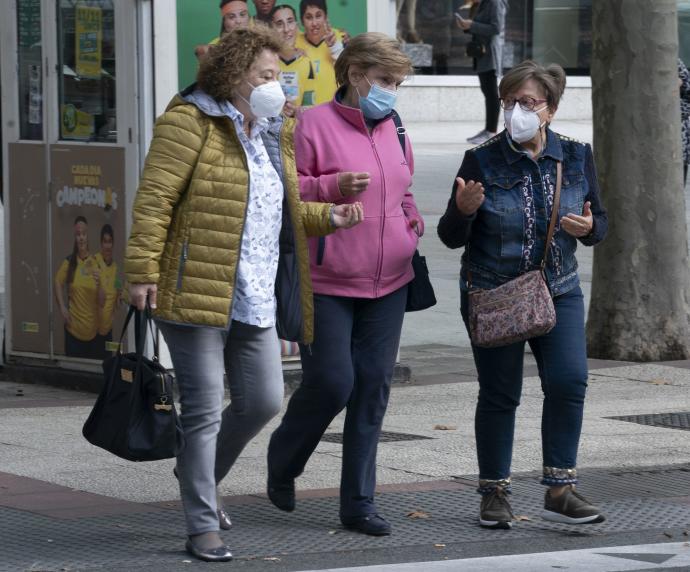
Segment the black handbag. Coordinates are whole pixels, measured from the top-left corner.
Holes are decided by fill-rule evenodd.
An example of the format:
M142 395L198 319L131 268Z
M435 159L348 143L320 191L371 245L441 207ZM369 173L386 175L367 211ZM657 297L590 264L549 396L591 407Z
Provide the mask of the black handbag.
M151 461L175 457L184 448L184 438L173 400L173 378L158 361L158 343L153 335L154 353L153 360L143 356L148 327L153 328L149 310L141 312L131 305L120 338L120 346L131 317L136 314L135 324L136 334L135 338L136 352L123 354L121 350L103 361L105 384L82 430L83 436L91 443L127 460L134 461Z
M429 277L429 273L425 257L421 256L417 248L414 254L411 262L414 273L414 278L408 285L408 289L406 307L405 312L419 311L434 306L437 302L433 288ZM392 111L392 116L403 152L406 158L406 152L405 129L402 124L401 118L396 111Z
M408 285L406 312L420 311L428 308L434 306L437 302L433 288L429 278L429 273L425 257L420 255L417 249L412 257L412 266L415 274L414 278Z
M466 46L466 54L468 57L476 59L480 58L486 54L486 47L484 43L475 37L473 36Z

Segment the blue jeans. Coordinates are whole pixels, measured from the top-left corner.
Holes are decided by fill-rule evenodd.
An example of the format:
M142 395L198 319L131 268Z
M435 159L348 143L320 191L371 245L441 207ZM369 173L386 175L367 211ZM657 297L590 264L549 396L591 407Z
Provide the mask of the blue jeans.
M537 362L544 399L542 413L542 446L544 470L543 484L555 486L577 482L575 471L588 375L587 367L583 296L579 286L553 299L557 318L556 325L547 335L527 340ZM490 491L492 482L510 479L516 407L520 404L523 374L524 341L499 348L483 348L472 346L475 363L479 379L479 392L475 418L475 432L479 467L480 492ZM467 327L468 297L464 290L461 295L461 313Z
M303 381L291 398L283 420L271 437L268 452L268 470L270 478L283 482L291 481L300 475L326 429L343 408L347 407L344 429L340 499L340 516L343 523L377 512L374 503L377 446L384 415L386 410L405 309L407 291L405 287L378 299L364 299L314 294L315 324L315 342L310 346L301 346Z

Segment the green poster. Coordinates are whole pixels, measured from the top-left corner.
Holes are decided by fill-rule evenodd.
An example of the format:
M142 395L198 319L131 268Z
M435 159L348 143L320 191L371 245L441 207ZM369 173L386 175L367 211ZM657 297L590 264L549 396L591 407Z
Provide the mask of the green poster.
M197 68L197 59L194 52L197 46L206 44L219 36L221 25L220 0L177 0L178 42L178 60L179 86L181 90L194 81ZM367 31L367 0L327 0L328 18L332 26L345 31L351 36ZM299 8L300 0L278 0L275 4L287 4L294 7L299 19ZM247 1L251 16L256 14L254 0Z

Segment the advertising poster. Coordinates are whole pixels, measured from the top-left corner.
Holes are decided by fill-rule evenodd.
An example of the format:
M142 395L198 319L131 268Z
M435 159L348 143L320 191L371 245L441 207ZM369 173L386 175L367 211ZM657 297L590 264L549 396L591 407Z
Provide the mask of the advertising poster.
M92 114L79 110L72 103L60 105L60 115L61 119L60 126L61 139L81 140L86 141L91 139L95 130L94 116Z
M117 349L117 344L126 310L123 300L124 287L122 263L126 238L125 233L124 171L125 165L124 149L61 145L51 147L52 183L51 217L52 221L52 277L54 300L54 354L101 360Z
M194 82L198 64L198 57L202 56L206 47L217 41L224 31L239 22L249 21L249 25L265 24L273 27L284 37L290 52L283 61L281 83L287 98L294 106L307 106L331 100L336 88L333 66L338 49L351 37L367 30L367 0L328 0L307 4L305 14L300 14L300 0L233 0L221 9L219 0L177 0L178 30L178 58L180 85L181 89ZM276 5L293 7L294 12L282 10L280 14L270 15ZM248 13L249 18L241 16L243 10ZM321 7L324 3L326 8L325 13Z
M48 199L45 149L42 144L12 143L8 145L9 161L9 191L4 194L10 205L9 238L11 246L8 274L10 288L11 328L12 347L13 351L50 354L50 277L48 259L48 230L47 209Z
M98 7L92 7L80 4L75 7L75 49L76 71L77 75L84 78L99 79L101 75L102 47L102 10Z

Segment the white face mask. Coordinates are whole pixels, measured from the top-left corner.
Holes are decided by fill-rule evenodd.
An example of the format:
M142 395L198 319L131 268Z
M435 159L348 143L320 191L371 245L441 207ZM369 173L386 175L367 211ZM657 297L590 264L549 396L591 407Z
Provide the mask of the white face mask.
M537 113L547 108L546 106L534 111L524 111L517 102L512 109L504 111L505 125L513 140L519 143L523 143L528 141L535 137L538 132L545 123L541 123Z
M285 104L286 99L279 81L270 81L255 87L249 83L253 88L248 101L241 96L249 105L251 110L255 117L262 118L277 117L281 112Z

